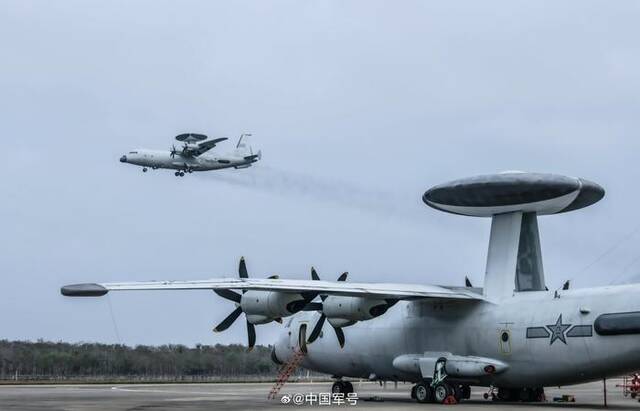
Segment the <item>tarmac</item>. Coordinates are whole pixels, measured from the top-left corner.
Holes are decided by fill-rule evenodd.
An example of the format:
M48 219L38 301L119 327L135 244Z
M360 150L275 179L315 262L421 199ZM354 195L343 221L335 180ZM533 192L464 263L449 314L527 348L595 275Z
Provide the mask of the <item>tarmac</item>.
M263 383L199 384L72 385L16 385L0 386L0 410L92 411L97 410L159 411L170 410L284 410L302 407L341 409L359 408L380 410L429 409L441 409L448 406L437 404L419 404L410 398L410 384L388 384L385 388L371 382L353 383L358 398L344 398L341 404L339 398L330 398L331 383L319 383L291 383L286 385L274 400L267 400L272 385ZM547 403L500 403L482 399L486 389L477 386L472 389L471 399L456 405L454 409L469 410L539 410L544 408L589 410L603 409L603 382L585 384L559 388L546 388ZM623 396L621 388L614 387L620 380L609 380L607 384L609 409L620 410L640 410L640 404L637 400ZM553 397L572 394L577 400L573 403L553 402Z

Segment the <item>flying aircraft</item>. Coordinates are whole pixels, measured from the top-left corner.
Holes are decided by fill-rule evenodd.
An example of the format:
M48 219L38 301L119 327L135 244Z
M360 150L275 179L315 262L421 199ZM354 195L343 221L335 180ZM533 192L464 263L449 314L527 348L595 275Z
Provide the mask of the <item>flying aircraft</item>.
M413 381L411 396L419 402L442 402L469 398L471 386L493 387L496 401L540 401L544 399L544 387L574 384L623 374L640 368L640 288L639 284L579 289L571 289L568 282L561 289L548 290L545 282L537 217L569 212L594 204L604 196L604 188L585 179L550 174L507 172L462 179L433 187L424 193L423 200L431 208L458 215L492 218L483 288L476 288L467 280L466 286L386 283L350 283L345 272L335 281L322 280L313 268L310 279L250 278L243 258L239 262L239 278L223 278L198 281L163 281L77 284L61 287L64 296L95 297L122 290L209 290L234 303L235 309L215 327L213 331L225 331L244 313L250 348L256 343L256 326L289 317L283 325L284 329L272 352L272 359L278 363L288 362L300 355L302 367L332 375L336 380L332 387L333 392L352 392L354 387L346 378L364 378L374 381Z
M252 135L246 133L241 135L234 151L226 155L211 155L205 154L219 143L229 139L225 137L208 140L206 135L193 133L186 133L174 137L184 145L178 149L174 144L169 151L142 149L132 150L120 158L120 162L132 164L143 167L142 172L147 172L148 168L155 169L159 168L176 170L174 175L182 177L187 173L198 171L204 171L215 170L233 167L237 169L246 168L261 159L261 150L254 154L251 146L246 144L243 139Z

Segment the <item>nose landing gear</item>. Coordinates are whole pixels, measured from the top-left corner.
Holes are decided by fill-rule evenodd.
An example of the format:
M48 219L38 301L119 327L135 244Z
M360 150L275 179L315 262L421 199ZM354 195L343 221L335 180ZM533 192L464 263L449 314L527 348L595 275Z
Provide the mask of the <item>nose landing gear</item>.
M145 167L141 170L145 173L148 171L147 167Z

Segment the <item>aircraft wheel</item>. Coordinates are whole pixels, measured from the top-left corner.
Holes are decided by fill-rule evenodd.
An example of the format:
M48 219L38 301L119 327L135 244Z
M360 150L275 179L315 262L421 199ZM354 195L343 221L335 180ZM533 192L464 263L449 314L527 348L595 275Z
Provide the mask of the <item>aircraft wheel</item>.
M175 176L179 176L180 174L177 170L174 174Z
M449 384L445 383L439 383L434 389L434 399L436 403L444 403L448 396L455 394L453 389Z
M332 386L331 392L334 393L345 393L345 384L341 381L336 381Z
M414 387L415 393L415 399L420 403L426 403L431 402L433 398L433 394L430 387L424 383L419 383Z
M412 399L416 399L416 385L414 385L411 389L410 396Z
M146 173L148 169L145 167L141 170Z
M464 399L469 399L470 397L470 386L466 385L456 385L452 388L454 388L454 395L455 399L459 402Z
M346 394L353 393L354 391L354 389L352 383L348 381L344 381L343 383L344 389L344 393Z
M185 175L184 172L180 172L179 175L181 177L183 177Z
M520 398L520 393L523 389L498 388L498 394L497 396L498 400L503 401L509 402L510 401L518 401Z

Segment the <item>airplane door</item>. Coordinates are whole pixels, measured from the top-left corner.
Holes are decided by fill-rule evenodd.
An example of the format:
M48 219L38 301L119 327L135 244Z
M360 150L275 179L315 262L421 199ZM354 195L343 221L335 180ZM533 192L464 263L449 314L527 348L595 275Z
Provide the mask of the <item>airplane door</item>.
M306 335L307 331L307 323L301 323L300 325L298 337L298 347L299 345L301 351L306 354L307 352L307 339Z

